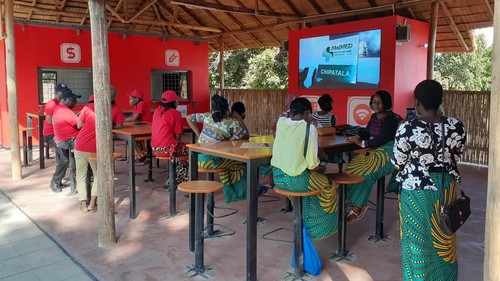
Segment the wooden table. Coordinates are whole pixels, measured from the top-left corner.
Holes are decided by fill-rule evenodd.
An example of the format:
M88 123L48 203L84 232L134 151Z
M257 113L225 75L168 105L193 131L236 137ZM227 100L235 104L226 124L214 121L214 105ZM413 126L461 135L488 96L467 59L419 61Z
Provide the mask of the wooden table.
M134 147L133 147L136 138L151 139L151 122L131 122L129 123L125 123L123 127L118 129L113 129L114 137L117 139L123 140L127 142L129 147L129 155L127 156L129 160L129 173L130 195L130 218L135 219L136 217L136 197L135 190L136 186L135 181L135 166ZM149 162L148 180L152 181L152 161Z
M44 169L45 167L45 159L44 155L45 145L43 132L44 126L45 115L43 112L37 113L32 113L28 112L26 113L27 119L27 127L29 128L33 128L33 119L37 119L38 121L38 129L39 151L39 161L40 169ZM49 151L48 146L45 152L48 159L49 157ZM28 133L28 138L32 136L32 132L30 130ZM32 151L30 151L29 159L31 160L32 158Z
M272 149L268 148L240 148L241 144L248 141L228 141L206 144L187 144L190 151L190 168L191 180L198 180L198 153L216 156L246 163L247 175L247 238L246 261L246 280L257 281L257 211L258 205L257 192L260 187L258 179L259 179L258 167L270 164ZM192 252L192 241L194 241L194 222L190 221L189 233L190 249ZM194 198L191 198L191 204L194 204Z

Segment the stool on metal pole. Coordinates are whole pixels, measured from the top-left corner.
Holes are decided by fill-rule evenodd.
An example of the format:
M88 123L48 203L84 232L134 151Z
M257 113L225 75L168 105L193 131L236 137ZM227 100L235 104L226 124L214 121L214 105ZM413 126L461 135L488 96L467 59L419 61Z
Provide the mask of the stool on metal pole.
M346 222L345 206L346 198L346 186L349 184L355 184L360 183L364 181L364 177L357 175L348 174L342 173L335 173L331 174L327 174L327 177L331 179L340 186L338 195L339 197L339 207L338 214L339 218L338 221L339 225L338 230L338 252L333 252L330 259L337 261L343 260L347 260L351 261L355 259L352 253L346 250L346 229L347 231Z

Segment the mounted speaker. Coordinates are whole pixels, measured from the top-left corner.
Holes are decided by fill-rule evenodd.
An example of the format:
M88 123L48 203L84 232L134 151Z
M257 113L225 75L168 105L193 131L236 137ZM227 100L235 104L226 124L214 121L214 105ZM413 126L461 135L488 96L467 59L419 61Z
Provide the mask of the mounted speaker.
M398 25L396 29L396 41L410 41L411 38L410 25Z
M288 52L288 40L287 40L283 42L283 49Z

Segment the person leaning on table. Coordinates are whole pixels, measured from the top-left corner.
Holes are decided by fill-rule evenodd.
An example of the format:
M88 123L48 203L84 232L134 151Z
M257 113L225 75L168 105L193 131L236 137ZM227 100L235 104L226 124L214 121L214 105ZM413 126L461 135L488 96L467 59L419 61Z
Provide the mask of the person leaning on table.
M215 94L211 99L211 106L212 112L191 114L186 117L187 122L193 131L198 137L198 143L209 143L233 140L243 139L247 136L247 132L241 125L242 119L237 113L231 116L229 108L228 101L223 97ZM231 203L240 201L246 199L247 189L247 178L246 165L241 162L211 155L199 154L198 159L198 167L208 169L224 169L220 174L220 180L223 186L224 199L226 203ZM201 132L198 128L196 123L203 123L203 128ZM263 193L266 189L262 187L259 193Z
M271 161L274 182L277 187L285 190L297 192L306 192L321 189L321 193L315 196L306 197L302 198L304 211L303 216L304 223L311 238L316 239L323 239L337 232L338 221L337 196L336 185L323 174L326 166L320 166L320 161L318 157L318 134L315 126L309 124L312 107L310 101L305 98L296 98L290 104L290 118L283 117L278 120L275 140L273 146L273 155ZM306 155L304 155L305 138L307 125L310 129Z
M74 155L75 155L76 169L76 179L78 194L78 198L81 204L80 209L83 212L93 212L97 211L97 201L96 201L98 192L97 187L98 180L96 179L97 173L97 161L89 159L95 156L96 152L96 125L95 116L94 95L91 95L87 104L80 112L78 118L77 127L80 131L75 140ZM87 173L89 164L91 168L94 178L91 189L91 193L89 205L87 207L87 188L86 184L87 180ZM122 124L125 119L125 115L121 112L117 114L112 114L112 124Z
M401 183L402 187L399 197L399 209L400 239L403 280L457 280L458 270L458 264L456 244L456 234L447 234L440 230L439 223L439 216L440 206L447 206L456 199L456 187L455 183L460 181L460 176L456 164L459 160L465 146L466 134L463 123L456 118L442 116L438 113L438 109L442 102L443 90L439 82L432 80L424 80L417 85L414 91L417 118L405 121L397 130L393 151L394 155L391 160L398 171L396 180ZM445 139L444 156L442 146L443 124L445 132ZM443 198L443 193L449 194Z

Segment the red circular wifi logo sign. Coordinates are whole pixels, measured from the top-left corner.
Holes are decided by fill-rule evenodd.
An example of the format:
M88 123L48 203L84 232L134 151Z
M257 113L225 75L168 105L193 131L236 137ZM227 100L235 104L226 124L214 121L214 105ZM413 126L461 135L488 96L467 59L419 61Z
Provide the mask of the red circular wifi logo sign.
M366 126L370 119L372 112L369 106L370 97L352 97L348 99L348 124L353 125L362 126Z

